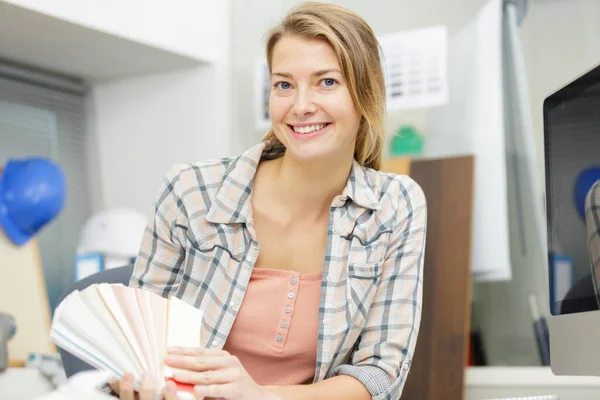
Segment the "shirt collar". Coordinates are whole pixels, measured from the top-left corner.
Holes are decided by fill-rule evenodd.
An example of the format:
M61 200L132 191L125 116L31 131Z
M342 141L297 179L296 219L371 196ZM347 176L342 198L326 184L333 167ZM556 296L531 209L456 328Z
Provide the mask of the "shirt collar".
M247 150L241 155L230 162L224 176L223 181L206 215L206 220L213 223L248 223L251 219L251 192L257 168L260 161L281 157L285 152L285 148L282 144L264 141ZM380 203L373 190L364 167L363 167L354 159L348 180L341 196L336 197L333 203L334 208L344 206L348 198L355 204L363 208L376 210L380 208Z

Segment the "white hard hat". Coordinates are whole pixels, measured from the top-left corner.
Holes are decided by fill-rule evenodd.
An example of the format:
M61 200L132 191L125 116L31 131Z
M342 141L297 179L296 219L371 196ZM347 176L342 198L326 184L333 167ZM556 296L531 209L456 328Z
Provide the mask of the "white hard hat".
M94 214L86 223L81 233L77 254L99 253L107 256L124 257L133 257L137 256L143 233L147 225L148 221L147 217L137 211L129 209L109 209Z

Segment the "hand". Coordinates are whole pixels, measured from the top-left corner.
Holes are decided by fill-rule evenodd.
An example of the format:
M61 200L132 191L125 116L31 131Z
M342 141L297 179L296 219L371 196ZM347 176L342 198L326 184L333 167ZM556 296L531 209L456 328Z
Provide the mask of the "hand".
M111 385L115 391L119 392L121 400L155 400L155 390L149 375L145 373L140 383L140 391L136 394L134 391L134 379L132 373L126 373L118 383L117 385ZM174 382L168 381L164 391L164 400L178 400L177 390ZM202 398L195 395L196 399L201 400Z
M195 385L195 395L199 398L215 397L230 400L280 400L274 395L269 393L254 381L242 365L239 359L222 350L197 348L173 348L168 350L165 362L169 367L186 370L184 371L175 371L173 376L176 381Z

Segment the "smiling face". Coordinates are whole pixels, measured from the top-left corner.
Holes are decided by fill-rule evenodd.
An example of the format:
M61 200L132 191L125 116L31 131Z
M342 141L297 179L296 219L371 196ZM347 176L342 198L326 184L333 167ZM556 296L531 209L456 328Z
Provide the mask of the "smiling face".
M340 63L332 47L327 42L319 40L309 40L296 36L285 36L278 41L273 50L271 62L272 86L270 97L270 113L273 130L277 138L286 148L286 154L301 162L326 160L341 161L353 158L357 134L361 118L356 109L341 71Z

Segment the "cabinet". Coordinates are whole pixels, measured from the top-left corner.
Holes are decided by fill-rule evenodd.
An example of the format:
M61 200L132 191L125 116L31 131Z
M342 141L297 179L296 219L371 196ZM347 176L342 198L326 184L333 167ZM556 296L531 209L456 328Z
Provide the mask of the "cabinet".
M448 400L463 400L465 391L465 367L467 360L470 325L471 279L470 257L473 193L474 156L412 160L404 159L390 159L385 161L383 171L410 175L422 188L427 199L428 217L424 271L423 304L421 325L411 369L402 397L413 400L443 399Z

